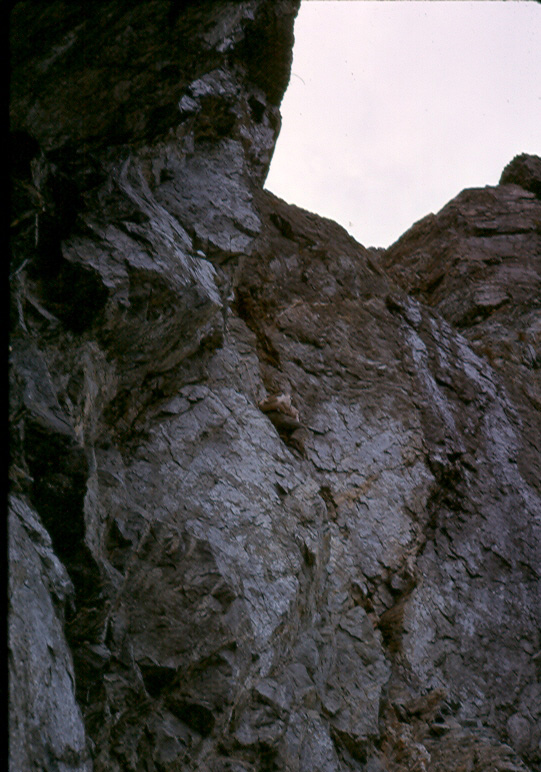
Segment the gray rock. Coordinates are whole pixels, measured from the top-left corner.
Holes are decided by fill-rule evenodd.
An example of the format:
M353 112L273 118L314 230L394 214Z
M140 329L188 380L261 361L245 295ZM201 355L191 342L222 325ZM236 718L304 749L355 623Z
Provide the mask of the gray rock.
M73 586L66 571L54 553L49 535L42 526L36 513L21 498L13 497L10 502L9 523L9 554L10 564L8 634L10 702L9 723L10 742L9 759L10 769L30 770L39 769L66 772L90 772L92 765L81 712L76 697L73 659L63 631L65 605L73 598Z
M541 468L539 453L539 203L528 181L539 159L515 158L497 187L464 191L436 215L428 215L388 250L366 250L336 224L287 204L261 190L279 128L278 106L289 77L295 1L106 3L102 24L78 6L61 9L22 0L13 9L12 121L18 158L13 168L13 246L10 410L13 501L10 530L11 769L254 772L267 770L389 772L470 768L533 770L540 766L539 595Z

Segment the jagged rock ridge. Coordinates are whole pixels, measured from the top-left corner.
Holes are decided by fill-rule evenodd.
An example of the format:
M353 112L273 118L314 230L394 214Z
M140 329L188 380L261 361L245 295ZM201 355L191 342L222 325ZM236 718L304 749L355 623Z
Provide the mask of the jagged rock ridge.
M261 191L279 129L279 102L288 81L296 1L154 2L44 3L19 0L12 13L12 154L10 612L11 770L153 770L263 771L536 770L540 764L539 585L540 238L539 158L515 158L497 187L465 191L438 213L418 223L383 255L367 251L335 224Z

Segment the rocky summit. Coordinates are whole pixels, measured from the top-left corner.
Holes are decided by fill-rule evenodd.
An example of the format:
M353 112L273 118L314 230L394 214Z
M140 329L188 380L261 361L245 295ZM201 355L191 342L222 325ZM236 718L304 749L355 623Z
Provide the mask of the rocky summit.
M541 624L541 159L523 155L511 160L497 186L463 191L439 212L423 218L387 250L365 249L335 223L283 202L262 189L280 128L279 106L290 75L296 0L48 0L18 0L11 11L10 418L9 572L10 772L535 772L541 769Z

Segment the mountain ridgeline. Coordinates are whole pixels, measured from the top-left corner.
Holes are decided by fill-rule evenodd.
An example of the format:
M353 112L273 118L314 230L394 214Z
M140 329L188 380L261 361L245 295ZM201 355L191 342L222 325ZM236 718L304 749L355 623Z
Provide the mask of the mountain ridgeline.
M18 0L11 13L10 418L9 574L10 771L23 772L537 772L541 767L541 609L541 159L524 155L511 160L497 186L465 190L436 214L428 214L386 251L363 248L337 224L278 199L262 189L280 128L279 106L290 75L297 0L145 0L52 1Z

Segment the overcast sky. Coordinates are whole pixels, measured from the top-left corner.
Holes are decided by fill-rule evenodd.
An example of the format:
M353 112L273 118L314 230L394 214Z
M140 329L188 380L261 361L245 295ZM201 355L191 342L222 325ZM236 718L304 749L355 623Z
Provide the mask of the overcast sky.
M464 188L497 184L504 166L519 152L541 155L541 5L536 2L427 1L391 2L360 0L303 0L296 22L294 56L290 84L282 103L282 128L265 187L290 202L338 221L364 246L388 246L416 221L428 213L437 211Z

